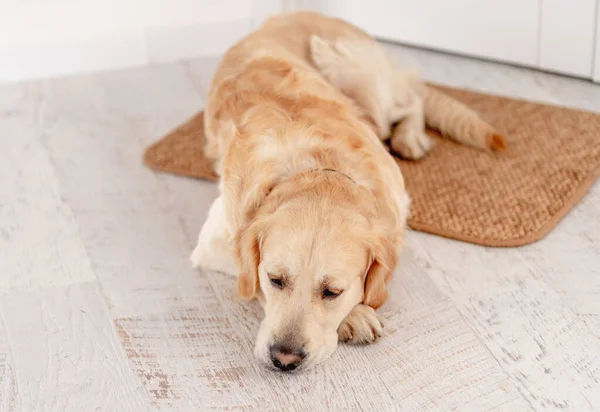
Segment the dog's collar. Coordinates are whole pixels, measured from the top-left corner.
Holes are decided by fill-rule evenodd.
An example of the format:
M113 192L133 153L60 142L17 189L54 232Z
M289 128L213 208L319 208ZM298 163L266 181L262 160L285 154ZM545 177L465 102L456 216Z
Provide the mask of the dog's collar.
M339 173L340 174L351 181L356 184L356 181L350 177L350 176L345 173L335 169L327 168L324 168L320 169L313 169L308 172L317 172L321 171L324 172L328 172Z
M327 168L319 168L317 169L311 169L307 171L301 173L298 175L302 175L310 173L321 172L326 172L337 173L341 175L349 180L356 185L358 185L358 183L348 175L345 173L335 169ZM266 197L270 195L274 189L275 185L280 184L283 180L287 180L292 178L295 176L299 176L297 175L292 175L294 176L289 176L289 177L280 181L268 189L266 193Z

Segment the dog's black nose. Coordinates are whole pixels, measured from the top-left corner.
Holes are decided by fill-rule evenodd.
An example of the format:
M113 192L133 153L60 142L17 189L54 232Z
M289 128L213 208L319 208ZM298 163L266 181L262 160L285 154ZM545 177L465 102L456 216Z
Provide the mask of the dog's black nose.
M273 346L270 351L271 358L273 365L282 371L292 371L298 367L302 362L306 355L302 350L292 350L289 348L282 346Z

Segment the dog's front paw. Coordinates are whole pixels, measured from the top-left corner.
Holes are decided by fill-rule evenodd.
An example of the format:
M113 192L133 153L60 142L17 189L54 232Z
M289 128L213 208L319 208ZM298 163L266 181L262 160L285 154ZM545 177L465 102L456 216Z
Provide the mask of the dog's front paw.
M344 320L338 329L338 334L339 340L351 344L368 344L377 340L382 334L383 330L383 326L374 309L366 305L360 304L356 306Z
M205 256L205 254L204 245L198 243L194 250L193 251L190 257L190 261L192 265L193 268L197 268L201 267L204 262L206 261Z

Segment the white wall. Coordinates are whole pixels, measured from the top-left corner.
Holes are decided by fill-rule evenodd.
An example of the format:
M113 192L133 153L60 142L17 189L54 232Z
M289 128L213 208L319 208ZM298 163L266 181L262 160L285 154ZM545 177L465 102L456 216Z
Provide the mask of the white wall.
M234 42L247 33L267 15L276 12L279 6L278 0L0 0L0 81L13 81L148 64L222 53Z
M501 2L493 0L338 0L0 0L0 81L15 81L142 65L219 54L262 22L267 16L283 10L312 9L345 18L382 38L428 47L495 59L600 80L600 0L505 0Z

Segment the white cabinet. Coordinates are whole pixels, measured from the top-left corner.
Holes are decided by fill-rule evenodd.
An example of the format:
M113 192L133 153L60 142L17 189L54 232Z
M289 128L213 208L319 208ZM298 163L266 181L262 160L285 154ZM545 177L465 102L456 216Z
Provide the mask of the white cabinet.
M413 45L506 62L582 77L600 79L600 31L597 26L600 19L599 0L419 0L298 0L297 5L301 8L308 8L343 18L354 23L380 38Z

